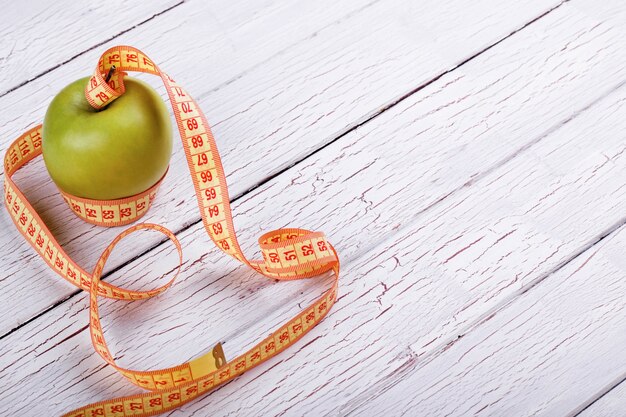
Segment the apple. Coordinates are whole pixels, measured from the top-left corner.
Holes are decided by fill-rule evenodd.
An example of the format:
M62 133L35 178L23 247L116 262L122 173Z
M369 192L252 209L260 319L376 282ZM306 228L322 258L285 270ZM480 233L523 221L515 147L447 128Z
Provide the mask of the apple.
M63 191L73 196L97 200L110 200L128 197L141 193L157 183L167 170L172 150L172 128L168 109L158 93L143 81L125 76L125 93L102 109L96 111L85 98L85 89L90 77L82 78L68 85L55 96L48 108L43 122L42 141L42 151L46 167L54 183Z

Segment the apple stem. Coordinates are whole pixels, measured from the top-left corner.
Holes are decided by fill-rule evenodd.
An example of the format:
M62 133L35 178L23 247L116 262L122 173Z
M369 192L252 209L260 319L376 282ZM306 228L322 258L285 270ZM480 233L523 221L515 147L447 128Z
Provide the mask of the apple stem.
M115 65L112 65L109 70L106 76L105 81L107 84L111 78L113 74L116 69Z

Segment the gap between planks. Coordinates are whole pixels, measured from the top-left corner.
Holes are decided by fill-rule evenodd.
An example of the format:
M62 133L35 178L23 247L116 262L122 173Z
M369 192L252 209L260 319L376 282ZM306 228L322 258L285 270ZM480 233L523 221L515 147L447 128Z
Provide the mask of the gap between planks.
M568 115L569 114L565 114L560 118L562 119L566 118ZM591 238L595 238L593 237L597 234L597 230L596 233L591 236L589 237ZM604 227L605 229L607 225L605 225ZM586 239L587 242L590 239ZM557 121L556 121L554 122L559 122ZM534 135L532 136L537 136L535 135ZM545 143L545 141L542 142Z
M604 398L608 395L612 395L614 393L618 394L618 390L620 389L622 384L626 385L626 373L621 378L608 384L595 395L587 400L576 409L568 415L574 417L582 415L586 412L589 412L596 403Z
M496 0L480 0L481 9L494 11L491 15L474 14L470 21L455 6L455 2L433 2L432 16L444 15L435 32L442 35L431 39L413 31L410 24L396 8L404 0L382 0L350 21L344 19L306 42L301 42L241 79L202 100L216 120L215 132L227 148L220 147L231 187L231 195L242 193L261 179L292 163L403 94L504 36L512 30L558 4L560 0L550 0L549 4L536 0L531 0L532 7L510 6L514 17L494 8ZM71 214L58 196L41 163L37 161L20 177L34 176L25 185L51 221L50 225L66 249L83 265L92 265L100 255L100 245L112 239L118 233L113 229L91 228ZM157 200L157 209L148 216L175 231L198 218L197 205L190 200L193 190L188 181L182 151L177 147L172 168L178 174L166 181L168 193ZM35 293L31 303L0 325L2 335L76 290L53 276L44 264L36 263L33 270L39 278L22 284L15 280L7 282L6 292L20 298L39 287L43 290ZM249 67L269 55L248 50L248 37L270 23L297 12L298 6L289 5L255 18L253 27L249 27L250 13L235 21L233 38L253 56L249 59L232 55L229 63L215 67L215 81L207 86L201 77L188 85L205 92L228 79L241 68ZM54 91L44 83L52 75L65 82L95 59L97 51L93 51L35 82L10 97L12 102L35 86L43 86L21 105L22 111L34 116L46 109L39 105ZM163 30L174 31L179 20L184 20L192 7L183 6L172 12L171 17L158 19L121 38L131 43L136 32L152 39ZM14 238L18 235L10 231L2 243L11 248L2 260L7 263L7 275L19 274L19 259L35 260L37 255ZM190 23L190 34L218 40L217 56L225 58L232 54L225 40L220 41L222 30L200 31L195 24L203 21L202 14L212 11L204 6ZM192 73L211 69L210 58L188 62L178 59L179 47L170 48L161 61L183 72L193 67ZM518 138L524 144L589 101L585 100L573 106L563 103L548 113L559 115L539 131L518 126L530 134ZM157 242L162 237L151 234L141 246L125 241L121 253L105 268L105 272ZM299 20L284 29L276 30L261 39L274 54L288 44L278 36L284 33L301 33ZM344 14L346 7L334 7L317 18L323 24ZM279 156L264 143L267 138L286 151ZM18 122L35 117L19 117L9 122L16 136L19 130ZM568 80L580 84L578 91L586 91L594 98L600 95L574 79ZM19 306L9 300L0 310L8 314ZM240 7L234 6L224 12L226 17L238 17ZM617 79L604 76L602 92ZM362 4L362 0L349 0L350 10ZM236 98L239 88L246 90L243 102ZM523 31L521 37L532 39L533 29ZM474 172L455 182L455 187L470 179ZM476 32L471 28L488 25L491 30ZM488 52L463 68L473 68ZM499 157L489 158L489 165L506 156L498 151ZM366 83L366 89L354 89L355 82ZM445 78L454 78L465 70L458 70ZM178 215L170 209L175 205L183 210ZM317 23L305 31L318 30L321 25ZM400 46L390 50L387 45L390 41ZM418 20L427 27L432 18ZM325 45L335 41L332 52ZM416 6L410 14L422 14ZM562 6L565 13L576 9ZM506 47L499 47L490 51L505 51ZM351 30L351 25L358 25L361 29ZM162 29L165 20L171 27ZM370 123L356 131L367 130ZM290 76L277 77L283 71ZM510 143L516 150L521 145ZM518 34L510 42L515 44ZM607 74L615 72L607 67ZM316 65L305 65L312 60ZM242 25L248 29L235 29ZM600 72L588 69L600 76Z
M406 93L384 105L378 110L362 119L357 121L327 142L323 142L312 151L291 164L264 178L248 189L239 194L234 195L231 199L231 203L235 202L246 195L271 181L297 165L312 157L326 147L334 143L382 114L443 77L451 73L521 31L558 9L571 0L562 0L560 3L513 30L504 36L448 69L440 73ZM158 13L129 29L125 30L110 38L76 55L70 59L44 72L10 91L12 91L54 69L59 67L109 41L183 4L185 0ZM12 329L8 332L0 336L1 340L28 324L34 321L82 292L81 290L76 290ZM170 241L166 239L162 239L155 244L130 259L123 262L103 275L103 280L140 258L149 252ZM485 174L489 173L510 161L521 152L542 139L544 135L526 146L517 153L494 164ZM440 203L460 189L470 184L477 179L476 178L453 191L423 210L419 214L424 212ZM183 232L200 223L201 219L197 219L173 231L176 235ZM375 3L375 1L365 5L360 10ZM572 115L564 124L576 116ZM228 81L220 85L227 85Z
M409 357L406 364L391 382L383 387L377 386L377 391L375 395L366 397L355 403L351 410L347 412L346 416L362 411L362 407L371 400L382 395L393 388L414 372L426 365L438 355L447 350L471 332L479 328L497 314L503 311L521 296L534 288L556 273L590 251L596 246L616 233L626 225L626 217L625 217L601 233L598 238L590 242L552 269L542 275L519 290L514 292L471 322L464 328L459 330L457 335L441 341L431 349L417 361L417 357ZM621 378L610 383L591 398L587 400L576 409L567 416L575 416L591 406L614 388L620 385L626 378ZM409 225L398 230L401 231Z
M138 28L148 22L188 2L188 0L183 0L175 4L128 28L123 30L96 44L51 67L3 92L0 93L0 98L40 78L50 72L103 45L121 36ZM333 21L321 27L313 33L278 51L238 74L214 87L214 88L197 97L198 101L210 93L215 92L244 76L249 72L260 65L270 60L290 47L316 36L318 32L347 18L354 15L375 4L382 0L373 0ZM0 171L0 176L4 174ZM563 0L566 2L571 0Z
M536 288L537 294L515 299L517 305L490 317L484 329L475 332L454 347L449 346L433 361L422 362L414 358L398 368L400 372L391 374L397 383L393 391L386 390L370 396L368 401L363 394L358 403L346 410L342 410L341 415L367 415L367 411L379 412L394 398L400 397L405 401L390 408L389 413L400 415L415 407L432 414L436 410L447 415L477 415L484 411L488 415L509 415L512 409L519 415L574 415L589 401L580 386L569 395L561 395L568 392L566 378L581 377L573 370L593 368L602 355L571 360L571 355L580 348L583 354L590 354L589 345L584 348L576 343L563 347L567 350L553 357L547 356L570 339L560 334L550 341L548 335L568 313L554 308L554 304L568 304L560 297L571 277L576 276L579 283L594 279L593 268L602 265L611 271L613 279L618 283L622 269L611 269L610 256L611 248L614 256L623 249L626 229L622 228L610 236L604 244L587 251L584 257L556 274L554 279ZM552 323L543 330L543 335L548 341L537 342L535 337L529 337L528 328L524 329L529 317L523 314L533 312L532 317L540 317L544 308ZM624 378L620 362L620 367L614 368L618 376L612 375L600 384L602 370L588 376L597 391L602 392ZM605 322L589 315L590 305L585 305L584 315L593 323L612 324L613 336L620 334L621 314L617 313ZM588 340L593 332L598 343L604 338L596 333L600 326L586 333L587 327L564 327L567 335L585 334L581 339ZM599 367L605 370L616 365L609 358L616 360L619 356L620 341L613 343L607 359ZM611 288L599 286L604 296L595 295L595 302L603 304ZM586 294L578 289L569 294L583 304ZM523 354L515 344L521 340L528 340L533 349L526 345ZM560 386L554 392L532 395L551 385ZM521 378L514 381L501 382L514 375ZM554 375L554 380L544 381L547 373ZM538 374L533 371L546 363L546 367ZM619 296L612 299L620 309ZM591 399L598 395L588 388ZM529 357L534 357L535 362L526 363ZM404 372L410 366L416 371ZM542 328L536 321L532 327ZM491 385L479 388L480 383ZM539 387L533 387L533 380ZM367 391L374 394L374 388ZM457 389L460 396L454 396ZM595 309L599 304L591 304ZM604 265L598 259L604 259Z
M601 229L604 229L604 232L596 232L584 240L584 242L588 242L591 240L595 240L597 236L603 236L608 233L607 232L608 230L613 228L611 224L607 224ZM252 383L248 384L249 383L242 383L242 386L239 388L249 387L250 391L255 390L258 388L254 388ZM321 415L333 415L338 414L343 415L343 413L339 412L336 410L332 411L334 412L329 412L328 414L322 413L319 414ZM531 155L533 154L531 149L530 154L530 155L527 153L523 156L525 159L532 160ZM190 410L195 412L198 411L200 406L198 404L197 408L196 406L192 406ZM342 307L338 307L340 308L336 312L342 311L346 307L345 303L342 303ZM325 398L323 401L327 403L333 403L333 401L328 399L329 398ZM596 114L600 114L598 107L594 108L594 113ZM418 228L415 221L412 222L412 223L414 227L413 230L419 229ZM361 378L355 378L355 380L357 379L361 379L361 380L365 379L363 375L356 374ZM617 215L613 220L615 224L615 220L621 219L621 216L617 217ZM345 376L345 378L349 379L355 376L356 375L352 375L348 376ZM280 363L276 363L271 367L273 368L280 365ZM300 381L296 381L291 383L294 384L300 385ZM298 352L294 352L291 357L296 356ZM265 374L266 371L269 371L269 369L265 369L263 373L261 375ZM485 185L484 187L485 182L481 181L483 184L483 189L485 189ZM379 251L374 251L379 253L383 251L384 250L377 250ZM288 357L285 360L285 362L292 358ZM332 328L332 322L331 320L331 324L327 325ZM542 144L545 145L547 141L543 141ZM341 335L339 337L334 340L340 340ZM434 214L431 214L430 218L434 217ZM254 373L255 377L257 377L258 373ZM421 221L416 223L418 224L418 225L422 223ZM393 263L393 260L389 260L390 263ZM576 126L580 126L580 122L579 124L578 122ZM205 406L206 406L208 402L204 402ZM384 310L380 313L383 314L385 310ZM602 104L606 105L606 101ZM502 170L506 172L506 168ZM386 293L387 289L385 286L385 291ZM402 365L399 369L403 369ZM338 374L334 374L336 378ZM311 405L309 402L308 406L310 407ZM556 267L553 264L552 268ZM323 381L318 383L323 384ZM333 390L333 387L328 390ZM243 392L246 390L244 389L241 391ZM218 400L220 401L224 401L223 398L222 400ZM341 321L341 322L345 321L345 319ZM335 347L335 344L331 346ZM215 405L215 402L211 404ZM202 412L198 413L202 415ZM618 92L621 94L622 91ZM371 350L370 353L370 358L371 356ZM568 130L572 131L573 127L572 129ZM428 235L426 235L427 239ZM385 249L384 247L381 249ZM442 257L442 259L444 258L446 257ZM394 376L396 376L395 374L394 372ZM342 373L342 377L344 376ZM317 405L319 406L319 402ZM585 114L588 115L588 113ZM577 121L579 121L578 118ZM396 262L398 262L397 259ZM364 367L367 368L367 366ZM581 116L584 117L586 116ZM375 281L370 281L373 282ZM343 293L342 296L344 295Z
M376 393L364 393L344 415L354 415L364 410L368 402L383 395L398 384L404 382L406 378L426 366L439 355L446 351L470 333L479 328L498 314L504 311L520 297L583 256L593 251L594 247L600 247L604 241L608 241L623 229L626 225L626 217L622 217L559 263L518 290L511 293L491 308L477 317L453 335L437 343L423 355L411 355L389 381L386 385L377 384ZM622 81L598 98L583 108L575 112L561 123L557 125L522 148L499 166L528 151L544 138L572 121L626 86L626 81ZM577 416L590 407L597 401L626 381L626 376L623 374L607 384L596 392L592 397L588 398L567 414L567 416ZM494 169L488 169L485 173L478 176L453 192L454 193L484 177ZM582 268L600 248L591 255L587 261L582 262ZM398 231L405 230L410 224L402 227Z
M185 3L185 0L181 0L181 1L159 12L158 12L138 23L113 35L106 39L87 48L67 59L59 63L48 68L34 76L0 93L0 98L22 87L35 80L60 67L68 63L90 51L91 51L119 37L162 15L172 10Z

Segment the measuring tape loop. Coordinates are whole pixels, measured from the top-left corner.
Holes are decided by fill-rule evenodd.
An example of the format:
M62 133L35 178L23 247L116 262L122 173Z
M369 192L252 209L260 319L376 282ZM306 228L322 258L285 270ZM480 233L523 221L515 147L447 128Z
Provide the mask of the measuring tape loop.
M175 234L160 225L144 223L129 228L118 235L105 249L97 262L92 275L92 285L90 295L90 332L92 343L101 357L112 366L132 383L149 390L161 390L168 382L179 385L191 382L196 377L203 375L202 370L203 365L213 370L217 369L226 363L221 347L213 349L206 355L191 362L185 363L175 367L165 369L149 371L140 371L123 368L116 364L106 342L101 326L98 305L99 292L97 291L104 266L115 246L125 237L138 230L154 230L165 234L174 244L177 250L179 259L177 271L167 284L147 293L155 295L163 291L172 285L179 274L183 261L182 247ZM166 378L171 375L171 381Z
M162 293L174 283L182 264L182 248L174 233L157 224L141 223L124 230L104 250L91 274L71 259L13 180L13 175L27 163L41 154L42 126L38 125L21 135L9 146L4 159L4 203L18 230L51 268L70 283L90 293L89 326L93 346L100 356L132 383L150 392L90 404L65 414L64 417L95 417L150 416L169 411L202 395L276 355L297 341L324 318L337 299L339 261L335 248L327 241L324 233L294 228L280 229L266 233L259 238L262 260L249 260L241 250L235 231L225 175L214 138L206 118L196 101L172 78L160 70L148 56L134 47L117 45L103 53L93 74L85 88L86 99L95 109L101 109L125 93L124 78L129 71L142 72L160 77L165 86L180 135L204 228L211 239L220 250L269 278L277 280L291 280L309 278L332 270L335 278L330 288L312 304L252 348L234 359L227 362L220 343L198 358L170 368L147 371L134 370L117 366L105 341L98 309L99 297L126 300L146 299ZM156 230L166 235L175 245L179 258L178 270L169 282L155 289L144 291L126 289L101 281L102 271L114 247L125 237L139 230ZM163 178L145 192L119 200L101 201L76 197L60 191L69 208L85 221L102 226L119 226L131 223L145 215ZM107 82L105 77L114 65L116 70Z

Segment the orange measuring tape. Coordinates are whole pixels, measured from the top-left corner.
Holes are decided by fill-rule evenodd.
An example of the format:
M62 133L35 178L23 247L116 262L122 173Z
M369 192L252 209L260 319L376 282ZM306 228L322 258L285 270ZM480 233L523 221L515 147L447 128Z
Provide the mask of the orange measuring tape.
M225 357L220 343L203 356L171 368L149 371L125 369L116 365L105 341L98 311L98 297L126 300L146 299L160 294L172 285L182 265L182 248L176 236L166 228L155 224L141 223L130 227L117 236L102 253L92 273L87 272L69 257L12 179L13 175L28 162L41 154L41 124L26 132L10 145L4 159L5 177L4 186L5 204L19 231L53 270L71 283L90 293L90 332L93 345L98 354L132 383L150 391L143 394L117 398L88 405L67 413L65 417L90 417L153 416L171 410L202 395L276 355L294 343L323 319L336 300L339 274L339 261L335 250L322 233L299 229L281 229L264 234L258 239L264 260L248 260L242 252L235 233L225 175L215 141L207 121L196 101L178 84L142 52L130 46L117 46L108 50L102 55L85 91L87 100L94 108L102 108L124 93L123 77L126 71L137 71L159 76L165 85L180 134L205 230L216 245L224 252L265 276L276 280L292 280L313 277L332 270L335 277L330 289L311 305L245 353L229 361ZM150 291L134 291L115 286L100 280L105 263L116 244L127 235L142 229L156 230L166 235L176 246L179 257L178 272L167 284ZM84 220L103 226L117 226L131 223L145 214L161 181L145 192L125 199L110 201L99 201L79 198L63 193L63 197L73 211ZM104 77L114 64L118 70L107 84Z

